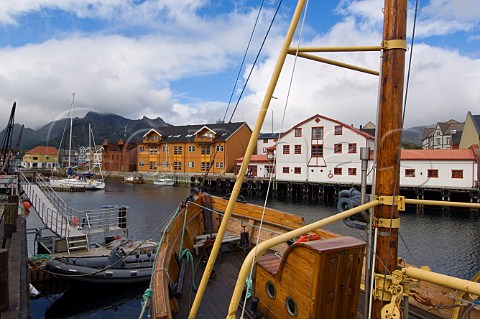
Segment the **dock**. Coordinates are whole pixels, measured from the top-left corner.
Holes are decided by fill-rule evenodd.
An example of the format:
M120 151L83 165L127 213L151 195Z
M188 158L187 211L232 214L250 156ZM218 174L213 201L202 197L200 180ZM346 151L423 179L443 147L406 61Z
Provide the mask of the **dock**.
M0 201L2 204L0 207L0 216L2 216L0 224L0 318L29 318L29 308L28 304L29 296L28 267L27 261L28 255L27 250L26 227L26 222L25 217L19 208L19 197L16 195L0 195Z

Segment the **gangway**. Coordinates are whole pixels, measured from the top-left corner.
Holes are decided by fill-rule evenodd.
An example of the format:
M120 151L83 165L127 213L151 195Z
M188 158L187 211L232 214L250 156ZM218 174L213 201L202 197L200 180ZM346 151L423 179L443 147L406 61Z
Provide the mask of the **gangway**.
M32 181L27 178L23 172L19 172L19 181L23 190L38 214L45 227L52 231L59 239L55 243L53 248L54 252L68 251L69 254L72 250L89 250L89 235L101 232L105 233L121 230L127 233L127 215L128 207L115 205L107 206L97 210L77 210L68 206L58 194L50 187L49 182L39 175L35 173Z

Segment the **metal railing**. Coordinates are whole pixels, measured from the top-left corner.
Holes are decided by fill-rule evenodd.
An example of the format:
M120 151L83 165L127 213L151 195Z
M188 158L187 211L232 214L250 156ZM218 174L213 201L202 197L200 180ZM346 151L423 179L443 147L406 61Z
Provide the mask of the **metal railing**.
M24 190L45 226L61 237L68 237L70 232L69 225L69 220L68 216L63 209L58 209L62 204L66 206L66 205L61 198L53 198L53 196L49 196L44 192L41 194L37 193L33 186L23 173L24 172L19 172L19 181L22 188ZM47 206L42 198L42 194L49 198L56 210L54 210ZM39 184L39 186L42 191L42 187Z
M28 180L24 174L20 171L19 176L20 184L46 227L50 229L59 236L67 238L71 235L73 229L85 234L90 234L96 231L102 231L106 232L121 229L127 230L127 218L128 206L110 206L95 210L78 210L67 205L64 201L50 186L49 182L42 177L37 175L34 176L33 183ZM40 195L32 185L37 185L41 192ZM44 201L48 201L51 205L47 205Z

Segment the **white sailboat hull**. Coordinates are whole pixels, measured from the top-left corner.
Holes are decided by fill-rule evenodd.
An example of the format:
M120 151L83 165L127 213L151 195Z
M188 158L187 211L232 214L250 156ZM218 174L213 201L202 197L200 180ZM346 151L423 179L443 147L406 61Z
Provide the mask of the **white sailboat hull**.
M175 180L170 178L160 178L162 179L157 179L152 182L156 185L163 186L174 186Z
M105 187L105 183L104 181L90 180L92 181L88 181L87 185L85 187L86 190L95 190L104 189Z

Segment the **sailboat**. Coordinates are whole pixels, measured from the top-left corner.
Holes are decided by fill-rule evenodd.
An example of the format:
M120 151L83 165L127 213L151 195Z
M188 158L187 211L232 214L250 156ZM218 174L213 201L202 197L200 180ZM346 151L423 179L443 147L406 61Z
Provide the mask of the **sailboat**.
M153 184L155 185L162 186L174 186L175 182L175 178L169 177L166 173L167 168L170 161L169 158L169 154L168 143L165 147L166 157L165 155L166 159L165 165L162 164L163 169L164 167L164 172L157 178L153 180Z
M96 164L92 165L93 161L94 163L93 153L96 152L96 145L90 123L89 126L89 159L88 161L89 165L89 170L98 167L99 173L101 178L100 179L96 179L92 178L95 174L91 174L90 171L88 175L84 174L85 178L88 183L85 187L85 189L90 190L96 190L103 189L105 188L105 184L102 172L101 165ZM93 150L92 147L92 139L93 141Z
M72 96L72 101L69 114L70 116L69 148L68 151L68 166L67 170L68 178L57 179L51 178L49 180L50 186L58 188L82 188L90 190L94 190L103 189L105 186L102 175L102 180L96 180L93 178L93 174L80 174L74 173L71 161L72 145L73 116L73 112L75 100L75 92ZM89 125L89 139L92 134Z
M480 208L479 204L411 200L399 195L399 179L395 177L399 169L400 138L406 41L407 0L384 0L384 32L382 45L376 49L382 53L376 147L376 172L373 190L374 194L367 203L305 226L301 217L281 211L237 201L261 127L287 54L313 58L304 52L323 51L315 48L289 48L306 1L299 0L259 113L258 118L233 190L228 200L210 195L197 189L181 203L177 211L167 221L163 230L151 282L151 315L155 318L305 318L405 318L409 315L413 318L479 318L480 274L471 281L435 273L426 269L420 269L399 261L398 254L399 210L403 210L406 204L423 204ZM373 246L357 239L329 232L321 228L364 211L371 211L372 220L368 228ZM371 257L365 257L366 250L372 252ZM143 314L149 302L144 302Z

